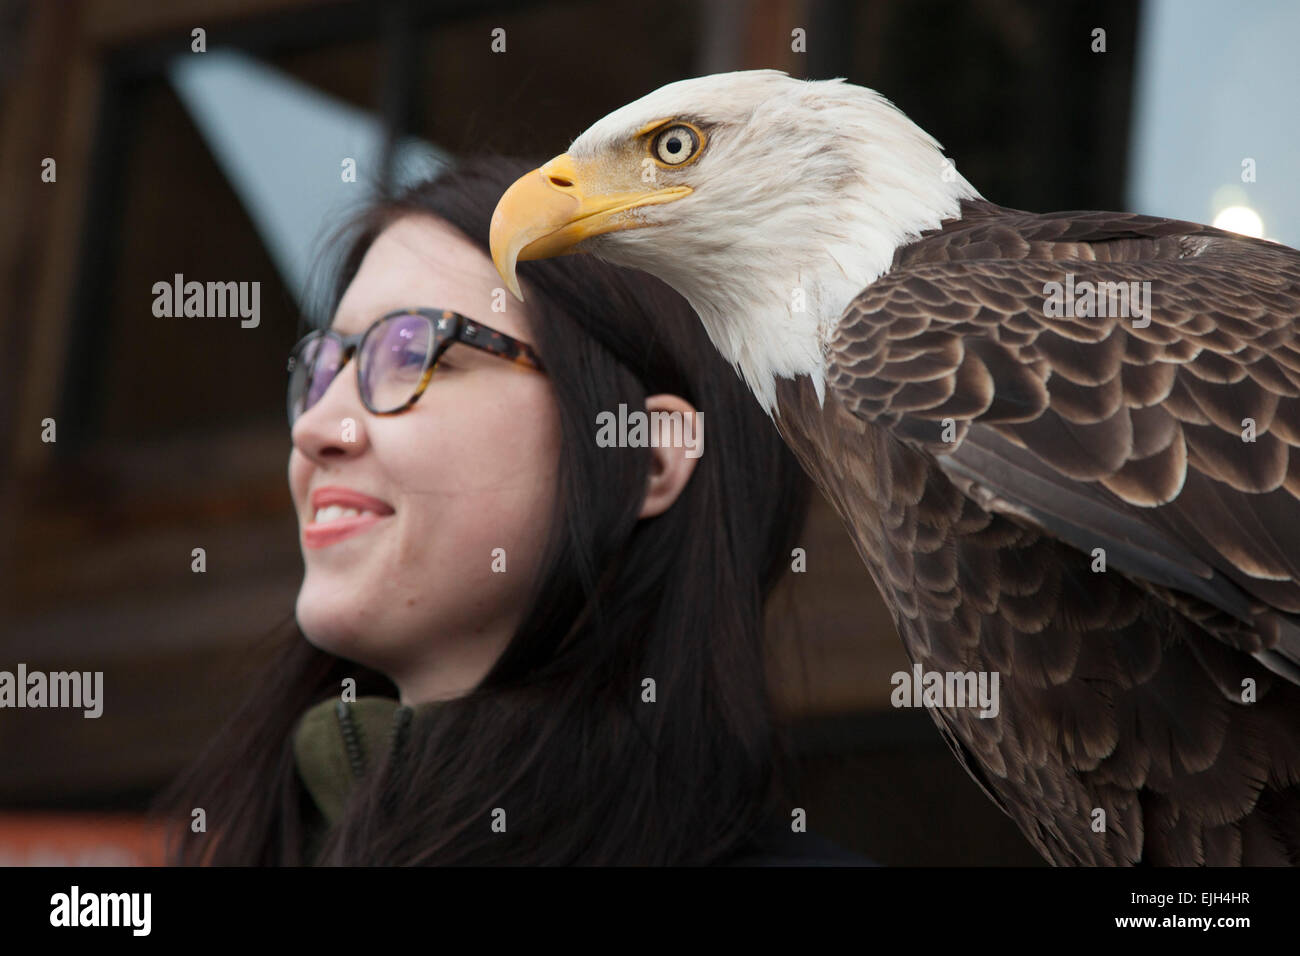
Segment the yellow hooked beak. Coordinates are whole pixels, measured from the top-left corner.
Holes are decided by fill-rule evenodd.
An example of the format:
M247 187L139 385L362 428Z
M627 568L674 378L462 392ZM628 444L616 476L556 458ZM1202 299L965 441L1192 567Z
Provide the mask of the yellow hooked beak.
M523 302L516 274L516 262L553 257L583 250L573 248L581 241L594 235L646 225L626 213L638 207L670 202L690 194L692 188L684 186L627 191L607 188L608 177L596 162L578 162L565 153L521 177L503 194L495 209L490 226L490 248L494 264L510 291Z

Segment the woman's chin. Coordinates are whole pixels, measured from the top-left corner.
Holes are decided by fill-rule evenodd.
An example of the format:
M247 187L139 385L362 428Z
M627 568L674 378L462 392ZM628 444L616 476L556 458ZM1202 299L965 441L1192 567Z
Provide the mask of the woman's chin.
M317 597L305 586L299 595L295 613L298 625L307 641L326 653L355 660L364 647L366 635L359 633L348 622L352 609L346 608L337 599L338 595Z

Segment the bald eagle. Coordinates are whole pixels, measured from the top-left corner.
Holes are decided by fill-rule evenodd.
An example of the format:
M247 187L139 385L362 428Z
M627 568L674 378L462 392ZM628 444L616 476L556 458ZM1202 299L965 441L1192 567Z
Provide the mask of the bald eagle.
M1028 213L987 202L943 154L939 144L878 93L843 81L800 81L774 69L717 74L669 84L595 122L562 154L518 180L502 197L491 221L491 251L500 274L517 297L516 262L581 251L656 275L683 295L841 517L890 611L911 660L926 673L1000 676L997 714L937 698L928 710L961 764L1049 862L1060 865L1300 864L1300 252L1195 223L1113 212Z

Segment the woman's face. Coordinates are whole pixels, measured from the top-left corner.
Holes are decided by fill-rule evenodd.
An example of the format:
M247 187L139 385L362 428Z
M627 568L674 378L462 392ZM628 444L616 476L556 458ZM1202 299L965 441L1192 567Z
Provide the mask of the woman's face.
M454 697L470 690L492 665L513 634L538 567L551 513L560 443L559 417L547 376L457 342L446 351L424 393L406 412L391 416L372 416L360 401L355 360L349 360L317 403L300 416L293 429L288 479L301 528L315 524L314 494L325 488L354 490L381 502L392 511L356 533L318 547L300 534L306 571L295 609L301 630L315 646L386 673L398 686L404 704ZM343 334L362 332L381 315L403 307L448 308L532 344L525 306L509 295L493 295L502 284L489 258L443 220L421 215L398 219L374 241L339 305L331 327Z

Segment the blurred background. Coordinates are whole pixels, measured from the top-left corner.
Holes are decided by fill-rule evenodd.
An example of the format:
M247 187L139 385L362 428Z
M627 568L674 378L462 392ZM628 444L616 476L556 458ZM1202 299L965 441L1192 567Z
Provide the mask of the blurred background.
M155 861L156 839L140 822L147 802L217 728L259 663L251 645L292 610L303 570L286 478L285 361L323 265L323 231L372 190L391 191L460 154L485 149L552 156L598 117L672 80L727 70L774 67L804 78L842 77L883 92L943 144L962 172L991 201L1028 210L1123 209L1196 220L1300 245L1298 3L857 0L549 0L538 2L427 0L0 0L0 323L0 669L103 671L104 716L86 720L79 710L0 709L0 864ZM838 519L818 497L804 538L809 570L790 575L770 611L772 680L800 750L801 793L813 830L886 864L1040 864L1037 855L956 764L926 712L890 707L890 674L910 667L899 640ZM261 282L260 321L155 318L152 286L174 278ZM190 570L194 547L206 549L206 573ZM343 160L356 160L357 182L343 182ZM57 442L42 440L45 418L57 421Z

